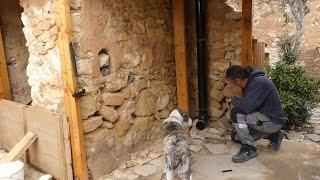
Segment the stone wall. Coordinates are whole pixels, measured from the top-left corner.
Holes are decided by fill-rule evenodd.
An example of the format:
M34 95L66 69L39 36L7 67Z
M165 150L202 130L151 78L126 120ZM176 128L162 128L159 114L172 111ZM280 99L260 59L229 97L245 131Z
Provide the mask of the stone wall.
M254 30L253 32L254 36L260 39L268 44L268 49L271 55L271 60L274 62L279 60L279 50L277 44L281 36L288 34L292 35L295 31L295 24L292 17L291 12L288 6L285 9L285 10L292 20L288 23L285 23L285 19L280 9L279 1L258 0L254 4ZM308 0L307 6L309 7L310 11L304 18L304 22L303 26L304 30L303 34L301 48L302 46L302 54L300 59L297 64L303 66L309 74L315 77L320 77L320 54L319 50L320 46L320 4L318 0Z
M73 43L77 64L79 86L86 91L80 99L84 127L86 151L89 171L92 177L96 178L111 171L129 159L129 153L138 151L161 137L162 121L177 104L176 91L175 66L173 57L173 30L171 1L167 0L158 1L154 0L139 1L129 0L120 1L112 0L107 2L103 0L89 1L73 0L71 9L73 28ZM30 56L27 71L34 106L42 107L53 111L62 112L63 99L59 51L56 44L58 30L55 21L53 1L40 1L20 0L21 6L25 9L22 14L23 28ZM241 13L235 12L222 0L207 1L206 17L208 80L208 95L210 116L211 120L217 120L223 117L226 110L226 99L230 97L235 88L225 82L225 71L231 64L239 64L241 56ZM197 77L195 23L195 10L193 2L188 1L186 8L187 12L187 31L189 79L190 86L191 116L196 117L198 109L197 90Z
M24 10L21 16L22 21L24 26L23 31L27 41L26 45L30 55L28 60L29 62L27 69L28 82L31 88L32 105L52 111L63 112L62 106L63 102L63 94L61 70L59 51L56 43L58 31L55 19L53 0L43 1L20 0L20 4Z
M23 26L21 20L21 15L22 9L19 4L19 0L5 0L0 2L0 17L1 31L3 39L4 48L7 64L9 76L9 80L12 97L13 101L25 104L31 103L30 86L28 85L28 81L26 73L26 66L27 68L29 54L25 45L26 43L22 30Z
M206 1L206 18L205 20L206 24L207 52L206 56L207 66L207 80L208 108L211 121L213 122L224 117L223 117L227 108L226 105L226 100L230 97L232 92L236 93L238 91L232 86L227 84L225 77L225 70L232 64L240 64L242 51L241 48L241 13L235 11L226 4L224 0L213 0L211 1ZM198 98L197 65L196 42L195 11L195 6L194 1L188 1L186 12L187 16L187 45L189 76L189 81L191 113L192 117L197 117L198 113Z
M171 8L171 1L167 0L158 1L154 0L137 1L131 0L118 1L114 0L108 1L99 0L95 1L72 1L72 15L74 44L78 70L80 76L78 80L81 87L86 90L86 94L81 97L81 107L84 124L86 151L89 170L94 178L107 173L119 166L123 162L129 159L129 153L141 149L155 140L161 138L162 121L176 105L175 68L173 56L173 30Z
M288 6L284 9L291 19L290 23L285 23L285 19L281 10L280 1L261 0L253 1L254 5L253 10L254 15L253 18L253 34L259 41L266 42L268 46L265 50L270 53L270 62L274 63L280 60L280 55L278 45L280 38L284 35L293 35L295 31L295 24L290 10ZM307 6L309 7L310 12L304 18L304 23L303 28L304 30L301 47L302 47L302 54L300 59L297 64L303 66L309 74L315 77L320 77L320 65L319 67L320 59L320 36L319 38L320 30L320 5L318 0L308 0ZM229 0L229 4L234 7L237 11L241 11L241 0Z

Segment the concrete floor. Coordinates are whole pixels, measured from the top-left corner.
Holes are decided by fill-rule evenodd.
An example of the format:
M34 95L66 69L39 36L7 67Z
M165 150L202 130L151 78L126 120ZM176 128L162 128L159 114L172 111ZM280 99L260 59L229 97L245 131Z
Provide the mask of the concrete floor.
M267 142L262 140L258 145L259 153L258 157L242 164L236 164L231 161L231 157L239 151L239 146L233 143L229 143L226 145L231 151L221 155L212 155L207 152L202 152L195 157L195 162L192 167L193 175L193 179L198 180L209 180L214 178L216 180L230 180L256 179L281 180L285 179L290 180L305 180L320 179L320 146L314 143L309 143L309 144L301 142L284 140L281 149L278 151L273 151L266 148ZM222 173L222 170L231 170L231 172Z
M315 143L284 140L281 149L278 151L273 151L266 148L267 142L263 140L258 142L259 156L243 164L236 164L231 161L231 157L239 151L239 145L229 141L225 144L212 144L213 147L224 146L228 149L227 151L213 154L204 147L199 153L193 153L192 171L194 180L251 180L255 179L264 180L262 179L271 180L319 180L320 178L320 145ZM156 172L151 175L146 177L140 176L136 179L151 180L159 180L161 176L164 162L161 154L158 160L160 165ZM25 166L25 180L31 180L37 179L43 174L28 166ZM223 170L233 170L230 172L221 173ZM2 157L5 153L2 150Z
M273 151L266 148L268 142L264 140L258 141L258 146L259 154L257 158L252 159L246 163L236 164L231 161L232 156L238 152L240 146L228 140L226 144L211 144L211 150L217 150L213 153L206 148L203 148L199 153L192 153L192 166L193 180L258 180L320 180L320 146L313 142L303 142L287 140L283 140L282 148L278 151ZM127 168L121 168L115 171L116 173L102 177L98 180L133 180L137 179L142 180L159 180L162 174L164 162L162 154L156 159L158 162L156 165L157 170L150 172L150 167L143 170L139 169L140 173L135 171L135 167ZM143 166L155 165L151 162L140 160L141 162L145 162ZM233 170L230 172L221 173L223 170ZM151 174L147 176L143 176L143 174ZM227 151L221 151L222 149Z

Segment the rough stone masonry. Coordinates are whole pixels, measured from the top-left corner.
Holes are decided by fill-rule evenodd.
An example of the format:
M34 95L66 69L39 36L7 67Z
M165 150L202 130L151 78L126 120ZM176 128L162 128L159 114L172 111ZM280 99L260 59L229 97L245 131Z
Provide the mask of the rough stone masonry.
M129 153L139 151L161 137L161 128L162 121L177 104L176 95L176 88L173 35L172 8L170 0L150 0L142 1L126 0L122 1L112 0L108 1L100 0L93 1L73 0L71 10L73 29L73 42L79 75L78 80L79 86L87 92L80 98L85 137L86 153L89 171L92 177L96 178L115 169L123 162L129 159ZM23 30L27 42L28 51L30 55L27 69L28 81L31 88L32 105L54 111L63 113L63 96L59 50L56 43L58 31L55 19L53 0L41 1L21 0L20 3L24 10L22 14ZM226 108L226 100L235 89L226 83L224 74L230 63L239 64L241 55L241 13L234 12L232 8L226 5L224 0L215 0L206 3L207 11L206 26L208 42L208 72L209 108L211 121L223 118ZM187 29L189 81L190 89L191 114L194 118L197 113L197 75L194 12L194 4L187 2Z

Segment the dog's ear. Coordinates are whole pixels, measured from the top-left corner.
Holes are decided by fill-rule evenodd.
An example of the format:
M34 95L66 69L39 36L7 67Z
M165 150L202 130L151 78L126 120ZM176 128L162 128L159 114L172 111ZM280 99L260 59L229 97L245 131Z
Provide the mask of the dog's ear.
M183 122L186 122L187 123L189 119L188 113L186 111L179 109L178 110L178 111L183 118Z

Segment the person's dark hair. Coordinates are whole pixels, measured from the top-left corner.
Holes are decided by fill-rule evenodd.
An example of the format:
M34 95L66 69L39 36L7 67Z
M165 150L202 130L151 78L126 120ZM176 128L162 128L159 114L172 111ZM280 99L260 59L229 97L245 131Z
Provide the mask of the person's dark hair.
M248 66L249 67L244 67L237 65L233 65L229 67L226 72L226 76L227 78L232 80L239 79L243 80L248 78L250 74L253 70L253 68L252 68Z

